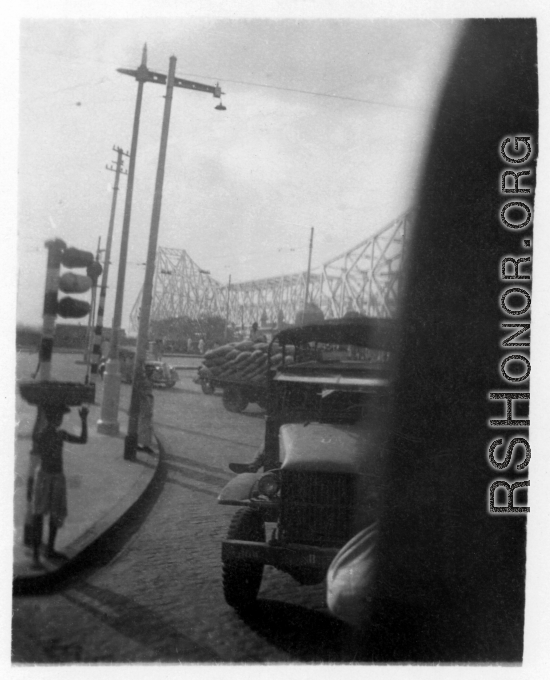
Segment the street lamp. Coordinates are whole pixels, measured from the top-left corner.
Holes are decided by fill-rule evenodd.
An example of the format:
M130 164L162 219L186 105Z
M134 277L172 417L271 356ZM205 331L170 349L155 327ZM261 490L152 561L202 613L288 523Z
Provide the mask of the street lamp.
M127 435L125 439L124 458L128 460L135 460L138 440L138 428L140 404L140 394L148 340L150 316L153 292L153 283L161 208L165 165L172 99L174 86L210 93L221 101L216 110L226 110L221 103L222 92L219 83L214 87L175 77L176 57L172 56L169 61L169 67L168 76L161 74L149 72L154 78L154 82L167 84L159 154L156 178L146 266L142 295L141 311L137 339Z
M125 207L122 230L115 302L111 334L109 356L106 364L104 376L104 388L101 414L97 426L98 432L115 436L119 433L118 413L121 381L118 349L121 324L125 278L134 180L141 107L144 83L148 81L156 82L146 67L147 55L147 47L145 43L142 54L142 62L136 71L118 70L129 75L134 75L138 83L138 88L135 109L128 173Z

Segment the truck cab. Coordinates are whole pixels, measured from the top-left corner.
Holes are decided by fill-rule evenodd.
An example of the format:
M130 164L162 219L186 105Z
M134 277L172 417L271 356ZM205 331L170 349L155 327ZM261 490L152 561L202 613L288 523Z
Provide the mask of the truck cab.
M380 467L383 456L384 434L382 430L391 382L389 358L393 343L393 325L389 319L354 318L285 329L272 340L270 354L282 352L287 360L275 369L268 369L268 399L262 472L238 474L221 492L218 503L238 507L222 545L223 582L226 601L238 611L255 603L261 583L264 565L271 565L291 575L302 585L323 582L329 566L339 549L359 531L376 519ZM349 347L361 347L360 360L350 359Z

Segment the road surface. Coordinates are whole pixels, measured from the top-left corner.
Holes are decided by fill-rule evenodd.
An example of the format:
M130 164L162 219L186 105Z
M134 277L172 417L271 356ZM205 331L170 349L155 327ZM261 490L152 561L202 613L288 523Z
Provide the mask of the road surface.
M13 661L22 663L175 662L241 663L345 661L342 649L351 632L326 611L324 585L301 587L292 578L267 566L257 609L245 620L224 602L221 580L220 547L234 509L216 504L216 496L233 474L228 471L227 462L251 459L263 439L263 412L253 404L241 415L226 412L219 393L207 397L193 381L194 371L180 370L181 381L171 390L155 390L155 428L166 450L153 502L90 568L55 593L38 597L16 597L13 603ZM54 375L60 379L76 379L78 355L55 356ZM17 364L20 376L33 371L37 356L21 355ZM122 385L121 407L127 406L130 388ZM194 361L170 359L175 364L191 366ZM121 413L121 428L126 429L127 413ZM56 365L68 373L60 377L55 372Z

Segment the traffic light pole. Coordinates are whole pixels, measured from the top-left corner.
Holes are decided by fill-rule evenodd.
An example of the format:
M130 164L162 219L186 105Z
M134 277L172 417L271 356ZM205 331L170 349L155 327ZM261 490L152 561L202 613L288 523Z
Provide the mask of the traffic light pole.
M92 279L92 287L91 310L88 320L84 358L86 365L86 371L87 375L91 361L94 339L93 329L96 310L96 305L97 279L94 283ZM101 245L101 238L99 236L95 262L99 264L99 260L101 251L100 247Z
M57 302L62 254L67 245L60 238L45 242L48 250L47 267L43 308L43 323L41 340L39 349L38 376L39 381L51 381L51 367L57 310ZM40 406L37 410L37 417L33 430L34 436L42 426L45 420Z
M45 243L48 250L47 267L43 308L43 320L42 333L39 351L38 377L40 381L51 381L51 367L54 339L58 292L62 253L66 246L65 242L60 239L54 239ZM32 497L36 471L41 460L32 446L30 457L27 478L27 507L25 516L24 535L24 543L28 546L32 545L33 520ZM47 423L42 407L38 406L36 418L32 431L33 440Z
M47 269L43 310L43 324L41 341L39 355L39 363L40 367L39 376L39 381L47 381L51 379L51 365L55 328L55 321L57 313L57 300L62 254L67 245L61 239L45 242L48 249Z

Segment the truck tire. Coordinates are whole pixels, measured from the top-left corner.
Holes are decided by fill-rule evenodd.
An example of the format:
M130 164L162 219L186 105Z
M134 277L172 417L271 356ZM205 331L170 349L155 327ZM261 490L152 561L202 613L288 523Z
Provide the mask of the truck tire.
M223 391L223 395L222 399L224 407L230 412L239 413L243 411L248 405L248 401L239 387L235 386L226 386Z
M211 382L210 382L206 380L201 380L200 384L201 386L202 392L207 395L209 395L213 394L215 389Z
M237 611L244 611L255 604L261 583L263 572L263 564L244 560L225 560L223 564L223 589L226 602ZM240 508L233 517L226 537L230 540L244 540L265 543L265 532L263 520L259 512L251 508Z

